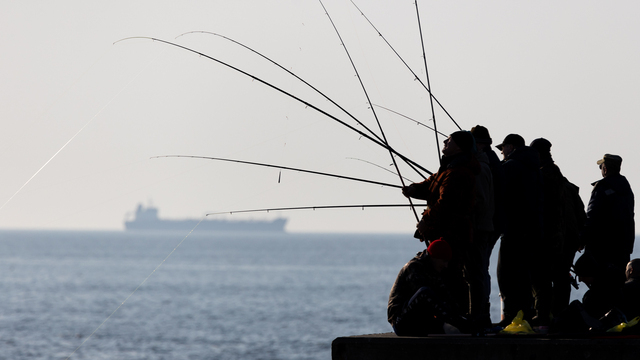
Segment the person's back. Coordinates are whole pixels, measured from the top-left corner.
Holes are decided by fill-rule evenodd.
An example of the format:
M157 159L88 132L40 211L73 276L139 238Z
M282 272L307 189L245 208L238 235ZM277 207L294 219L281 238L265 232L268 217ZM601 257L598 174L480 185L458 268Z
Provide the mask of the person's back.
M634 212L634 196L629 183L625 177L619 174L615 174L604 178L596 183L593 190L593 195L587 207L588 225L590 231L595 231L594 238L601 236L613 237L615 249L610 249L613 251L621 251L630 254L633 250L635 235Z
M635 238L634 205L634 194L626 178L620 174L622 158L616 155L606 154L603 158L597 162L600 168L603 178L595 183L587 209L587 223L584 234L585 251L602 260L612 263L623 274L626 266L630 259L630 255L633 251ZM608 246L602 250L597 243L602 239L608 239Z
M503 164L505 176L505 205L507 220L506 228L504 234L508 236L514 234L523 235L539 241L542 231L542 182L539 163L539 156L536 150L529 147L523 146L514 150Z
M470 331L470 324L466 318L460 316L440 276L441 272L446 269L452 256L452 250L448 243L441 238L432 242L426 250L419 253L401 269L390 292L387 310L387 320L392 326L395 333L400 336L424 336L431 334L443 333L445 322L457 327L462 332Z
M406 264L401 269L391 290L388 302L387 315L387 321L393 325L402 311L403 307L419 289L426 286L431 288L435 292L444 293L446 292L440 276L434 267L426 249L420 252Z
M506 222L503 235L501 239L497 270L498 282L503 303L504 319L500 325L509 324L519 311L523 311L528 320L533 316L532 273L535 269L532 261L533 257L532 250L541 243L542 229L542 188L539 156L537 150L524 145L524 139L516 134L509 134L497 148L502 151L504 158L502 165L504 172L504 200L505 218Z

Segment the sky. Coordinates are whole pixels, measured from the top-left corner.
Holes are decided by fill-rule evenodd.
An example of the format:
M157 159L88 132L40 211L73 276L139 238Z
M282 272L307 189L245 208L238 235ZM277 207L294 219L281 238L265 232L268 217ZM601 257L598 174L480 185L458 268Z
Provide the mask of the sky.
M30 229L119 230L139 203L158 206L162 218L202 218L206 213L277 207L408 203L397 188L262 167L186 158L152 158L164 155L189 155L219 157L273 164L399 184L389 152L345 126L298 101L224 65L175 46L137 37L152 37L174 42L225 62L290 93L360 129L365 129L303 83L254 53L218 35L188 32L203 31L224 35L258 51L310 83L380 136L376 116L391 147L433 172L439 167L435 133L382 107L433 126L429 96L403 61L426 83L426 74L415 5L412 1L367 0L355 2L383 36L378 34L350 1L329 0L322 2L341 36L340 40L319 1L219 1L8 2L3 0L0 15L0 170L0 229ZM640 65L640 3L632 1L519 1L419 1L418 6L432 92L463 129L484 124L497 145L509 133L519 133L528 142L543 136L552 142L553 157L567 178L580 187L582 199L587 203L592 183L601 177L596 162L605 152L623 156L622 171L634 189L640 189L639 101ZM288 217L288 232L368 232L413 233L416 220L409 208L377 209L308 210L211 216L240 220ZM446 135L459 129L441 109L435 110L435 125ZM401 174L413 183L424 177L400 163ZM399 60L384 39L401 55Z

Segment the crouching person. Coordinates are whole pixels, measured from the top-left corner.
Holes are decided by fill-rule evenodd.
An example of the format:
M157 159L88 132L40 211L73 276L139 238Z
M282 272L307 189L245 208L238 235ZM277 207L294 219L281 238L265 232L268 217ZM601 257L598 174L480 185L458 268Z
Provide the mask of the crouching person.
M426 250L419 253L401 269L391 290L387 310L388 320L397 335L402 336L425 336L429 334L444 334L444 324L447 323L457 328L462 332L471 332L470 322L459 314L442 281L440 274L447 266L452 256L452 249L446 241L439 239L432 242Z
M591 254L585 253L575 262L574 269L579 281L583 282L589 289L584 295L581 301L575 300L552 321L551 332L560 333L603 332L618 324L627 322L627 318L619 308L622 294L619 284L619 271L614 265L595 257Z

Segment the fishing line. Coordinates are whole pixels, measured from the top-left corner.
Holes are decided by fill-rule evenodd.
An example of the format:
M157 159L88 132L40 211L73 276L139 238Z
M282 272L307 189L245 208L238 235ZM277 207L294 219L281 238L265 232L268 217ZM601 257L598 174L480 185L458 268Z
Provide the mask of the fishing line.
M85 77L88 72L101 60L104 58L107 53L111 51L111 48L102 53L92 64L63 91L59 95L41 114L36 117L38 118L45 117L60 100L66 96L75 85L79 83L81 79ZM36 125L33 122L29 127L29 131L22 131L20 135L16 134L15 137L22 138L21 134L25 134L23 133L28 132ZM6 150L7 148L5 145L4 149Z
M126 297L126 298L89 336L64 360L67 360L75 353L114 315L137 291L166 261L178 248L206 217L206 216L201 219L173 249L158 265L133 291L130 295Z
M104 111L126 88L134 81L140 76L140 74L148 68L148 66L144 66L137 74L114 95L92 118L88 121L59 149L19 188L13 195L0 206L0 211L19 193L61 152L66 148L68 144L72 142L76 137Z

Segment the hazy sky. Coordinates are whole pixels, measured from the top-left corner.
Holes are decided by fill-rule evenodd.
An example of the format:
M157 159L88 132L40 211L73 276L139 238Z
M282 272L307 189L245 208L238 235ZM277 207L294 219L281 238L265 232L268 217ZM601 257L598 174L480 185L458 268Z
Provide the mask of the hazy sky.
M364 161L392 169L388 152L353 131L258 82L203 57L156 42L132 39L112 44L125 37L148 36L179 42L267 80L354 125L343 113L301 83L254 54L220 37L204 34L177 35L198 30L220 33L252 47L309 81L373 129L378 129L350 62L319 1L251 1L225 0L196 2L110 1L2 2L0 42L1 153L0 228L122 229L124 217L139 203L158 205L162 218L200 217L209 212L272 207L407 202L397 189L286 171L271 169L193 159L149 159L158 155L176 154L224 157L277 164L399 184L398 177ZM419 1L432 91L463 129L479 124L488 127L496 145L509 133L520 133L528 142L541 136L551 140L554 158L567 177L579 187L586 203L592 183L600 177L596 162L605 152L623 156L623 173L640 193L640 153L639 136L640 84L640 3L633 1L580 1ZM427 93L349 1L326 0L325 4L355 62L372 102L425 122L431 118ZM325 210L286 212L289 231L412 232L416 221L409 209L371 209L367 210ZM414 2L370 0L355 2L421 78L425 76ZM434 133L378 107L377 114L392 146L432 171L439 167ZM438 126L445 134L458 130L441 110L435 113ZM230 216L234 219L277 217L275 213ZM404 165L400 171L413 181L423 180Z

